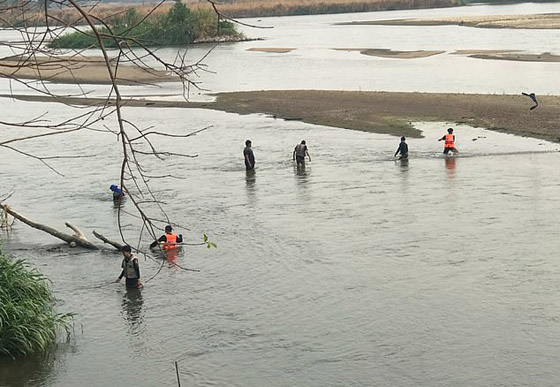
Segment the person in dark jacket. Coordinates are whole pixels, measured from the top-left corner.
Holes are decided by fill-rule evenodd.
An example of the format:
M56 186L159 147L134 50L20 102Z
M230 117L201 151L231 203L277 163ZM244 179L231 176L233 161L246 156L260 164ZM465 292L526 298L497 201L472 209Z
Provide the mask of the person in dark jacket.
M401 141L397 150L395 153L394 157L398 157L397 156L400 152L400 159L404 159L408 158L408 146L406 143L406 139L403 135L403 137L401 137Z
M254 154L252 148L251 149L252 144L251 140L246 140L245 144L246 146L243 152L245 165L247 171L252 170L254 169L255 165L255 159Z

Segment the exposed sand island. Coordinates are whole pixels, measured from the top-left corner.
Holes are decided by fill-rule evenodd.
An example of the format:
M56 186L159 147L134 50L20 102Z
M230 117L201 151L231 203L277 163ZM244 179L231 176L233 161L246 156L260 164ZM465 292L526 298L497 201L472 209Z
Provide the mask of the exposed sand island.
M18 57L11 57L0 60L0 77L9 77L23 79L40 79L60 83L75 83L110 84L110 77L104 61L101 57L49 58L41 58L39 57L35 60L27 62ZM117 79L120 84L141 84L174 81L178 80L165 72L152 69L143 69L136 66L128 66L125 64L120 64L117 73Z
M296 49L294 48L284 48L264 47L260 48L256 47L258 48L249 48L245 51L253 51L271 53L287 53L292 51Z
M516 50L458 50L452 54L462 55L466 55L473 58L484 59L519 61L530 62L560 62L560 55L555 55L548 52L539 54L529 54Z
M358 51L364 55L380 57L386 58L407 59L412 59L428 57L446 52L444 51L427 51L423 50L407 51L396 51L389 49L371 49L349 48L336 48L333 50L342 51Z
M338 23L341 25L380 25L403 26L434 26L453 25L482 28L501 28L524 29L560 29L560 14L552 13L550 14L509 15L499 15L467 16L438 18L404 19L381 20Z
M376 92L301 90L303 91L261 91L226 93L218 94L216 102L200 103L181 101L177 102L135 99L123 101L128 106L158 108L162 107L185 108L203 108L243 114L264 113L280 119L300 120L308 123L409 137L421 137L421 132L413 127L411 122L420 121L441 121L449 124L462 123L494 130L560 142L558 119L560 115L560 96L537 96L540 105L532 111L528 110L533 104L531 100L521 95L494 95ZM47 96L11 96L21 100L53 102L63 101L78 105L99 105L105 103L105 99L77 98L60 98L56 100Z

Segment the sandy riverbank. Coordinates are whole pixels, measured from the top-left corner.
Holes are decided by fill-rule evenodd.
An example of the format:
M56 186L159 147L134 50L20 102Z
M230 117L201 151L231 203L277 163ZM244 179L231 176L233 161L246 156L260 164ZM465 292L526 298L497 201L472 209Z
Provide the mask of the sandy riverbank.
M204 108L242 114L263 113L280 119L299 120L309 123L358 130L389 134L397 136L420 137L422 133L410 124L419 121L440 121L451 125L462 123L520 135L546 139L551 141L560 142L560 132L557 118L560 114L560 96L537 96L540 105L534 110L528 110L533 104L529 98L521 95L440 94L425 93L368 92L303 90L301 91L263 91L224 93L217 95L217 102L201 103L181 101L163 101L136 99L125 101L126 106L160 108ZM65 102L73 104L94 105L104 104L105 99L59 98ZM18 99L29 101L57 102L51 98L44 96L13 96Z
M24 79L40 79L53 82L62 83L105 84L110 84L111 80L105 63L101 57L71 57L43 58L39 57L26 62L16 57L0 59L0 77L6 77ZM144 69L137 66L129 66L122 64L118 66L117 79L120 84L146 84L171 81L176 81L176 78L172 77L165 72L152 69Z
M380 25L403 26L432 26L455 25L468 27L485 28L501 28L524 29L560 29L560 14L530 14L526 15L495 15L465 16L441 18L403 19L380 20L340 23L340 25Z

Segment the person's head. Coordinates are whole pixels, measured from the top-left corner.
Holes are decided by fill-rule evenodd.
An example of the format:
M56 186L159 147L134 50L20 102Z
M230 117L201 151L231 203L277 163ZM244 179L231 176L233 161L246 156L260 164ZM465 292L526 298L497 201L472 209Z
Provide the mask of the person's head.
M252 143L251 140L246 140L245 144L247 147L251 147Z
M406 139L403 135L401 138L401 142L405 142L406 140Z
M165 228L165 232L168 233L172 233L172 229L173 230L171 225L167 225Z
M132 252L132 250L130 246L128 245L126 245L122 247L121 250L122 253L125 258L129 258L131 256Z
M118 188L117 186L113 184L113 185L110 186L110 190L112 191L116 191Z
M304 141L303 139L301 142L302 145L305 145L306 143L305 139Z
M449 134L452 134L453 132L453 128L448 128L448 130L447 130Z

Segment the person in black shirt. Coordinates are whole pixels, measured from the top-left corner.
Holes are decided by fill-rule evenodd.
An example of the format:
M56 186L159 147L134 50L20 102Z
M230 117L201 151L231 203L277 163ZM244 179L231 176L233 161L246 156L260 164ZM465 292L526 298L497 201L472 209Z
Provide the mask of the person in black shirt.
M177 245L183 242L182 234L176 235L178 234L173 233L173 229L171 225L167 225L165 228L165 234L161 236L158 240L151 243L149 248L155 248L159 243L163 250L167 250L177 248Z
M243 152L245 165L247 171L252 170L254 169L255 165L255 159L254 154L251 148L252 144L251 140L246 140L245 144L246 146Z
M403 135L403 137L401 137L401 141L397 150L395 153L394 157L396 157L399 153L401 154L400 159L404 159L408 158L408 146L405 141L406 141L406 139Z

